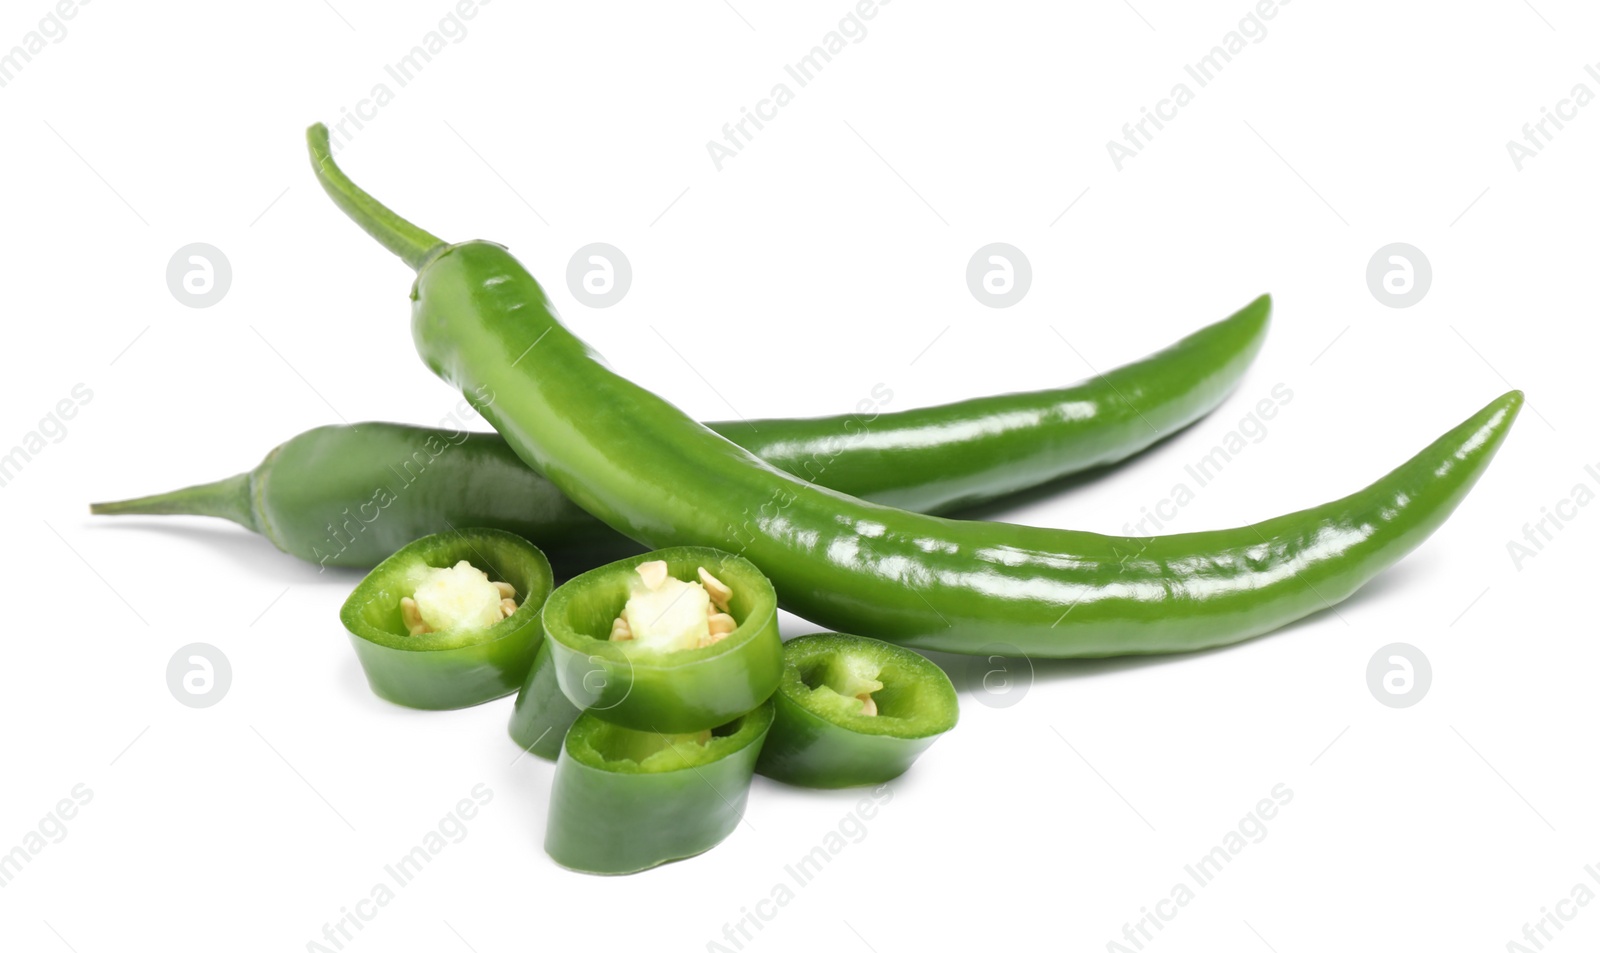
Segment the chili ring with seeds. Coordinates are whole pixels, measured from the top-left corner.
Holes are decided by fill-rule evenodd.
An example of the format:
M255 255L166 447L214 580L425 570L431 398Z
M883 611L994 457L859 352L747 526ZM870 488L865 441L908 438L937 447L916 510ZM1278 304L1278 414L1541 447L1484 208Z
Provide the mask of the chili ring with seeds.
M771 584L748 560L707 547L678 547L633 557L581 574L558 587L546 601L541 616L557 684L572 707L635 730L671 733L695 732L722 724L768 700L778 686L782 670L782 647L777 628L777 600ZM531 671L525 695L540 670Z
M549 563L536 547L515 535L494 529L475 528L445 532L413 541L374 568L349 596L339 612L373 693L397 704L422 709L451 709L471 706L518 691L544 638L539 614L554 582Z

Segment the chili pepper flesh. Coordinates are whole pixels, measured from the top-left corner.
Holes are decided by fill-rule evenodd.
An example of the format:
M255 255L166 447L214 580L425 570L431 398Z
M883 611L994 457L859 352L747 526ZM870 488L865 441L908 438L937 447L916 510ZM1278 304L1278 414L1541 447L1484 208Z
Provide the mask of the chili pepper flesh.
M412 708L449 709L475 705L516 691L524 681L543 638L539 612L554 583L548 561L532 544L504 531L477 528L449 531L412 542L381 563L354 589L339 613L371 687L379 697Z
M518 692L508 727L511 738L521 748L547 761L556 760L568 730L582 712L561 690L548 639L539 648L531 669Z
M863 637L826 633L798 637L785 643L783 681L773 699L775 718L758 761L757 773L791 784L829 788L879 783L901 775L939 737L956 726L959 704L953 684L940 668L912 650Z
M637 556L592 570L563 583L547 599L541 615L557 684L572 706L634 730L674 733L695 732L721 724L761 704L776 690L782 671L782 646L777 627L777 599L770 582L748 560L704 547L678 547ZM541 670L534 669L518 703L557 718L564 709L528 697ZM718 608L700 580L707 574L729 593L725 612L707 612ZM647 639L617 638L617 622L631 613L640 635L653 628ZM710 619L726 613L732 628L715 636ZM512 732L521 741L528 732L517 728L519 717L514 711ZM553 722L540 715L541 730Z
M707 851L731 834L742 820L756 759L774 717L769 702L712 730L673 736L632 730L602 720L587 712L577 718L561 746L552 787L545 838L545 850L558 864L578 871L602 874L631 873Z

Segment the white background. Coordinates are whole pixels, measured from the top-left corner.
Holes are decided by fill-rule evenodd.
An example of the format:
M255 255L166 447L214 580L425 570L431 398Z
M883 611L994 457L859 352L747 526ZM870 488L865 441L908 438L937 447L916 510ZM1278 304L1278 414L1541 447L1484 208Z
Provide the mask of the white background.
M1005 390L1052 387L1143 355L1271 290L1278 304L1269 342L1237 393L1207 420L1104 477L994 516L1120 533L1281 382L1293 401L1168 527L1179 532L1239 524L1335 497L1364 485L1513 385L1531 400L1496 462L1453 519L1417 552L1347 603L1263 639L1194 657L1041 665L1020 704L994 709L963 690L962 724L893 787L893 800L743 948L902 951L1004 945L1101 951L1281 782L1294 799L1147 950L1502 950L1600 863L1593 783L1594 555L1600 507L1589 506L1519 568L1506 545L1585 483L1593 493L1595 168L1600 106L1589 106L1518 172L1504 144L1565 96L1600 56L1600 13L1576 0L1292 3L1120 173L1105 150L1252 9L1245 0L958 4L894 2L719 173L705 149L851 9L849 3L491 4L403 90L384 74L452 10L448 0L119 4L99 0L0 90L8 344L0 448L22 440L79 382L93 397L0 493L7 551L0 852L12 848L80 782L94 798L0 894L6 949L305 950L481 781L494 799L346 950L704 949L759 901L854 808L860 793L808 793L756 779L746 824L712 853L630 878L595 879L557 869L540 850L551 766L518 754L504 732L511 699L452 714L403 711L370 695L336 616L358 573L319 573L226 523L90 520L85 503L231 475L301 429L341 420L441 421L460 399L418 364L407 332L408 271L340 216L311 180L301 132L389 83L396 96L340 155L354 178L437 235L502 240L543 280L571 325L631 376L703 418L842 413L882 382L895 410ZM620 246L633 262L633 289L607 311L579 304L562 277L574 249L597 240ZM1035 271L1030 293L1005 311L980 306L964 285L967 258L994 240L1023 248ZM214 643L232 660L232 691L209 710L179 706L164 681L169 656L194 641ZM187 308L167 289L167 259L191 241L215 244L232 261L232 289L213 308ZM1368 658L1395 640L1427 653L1434 684L1415 708L1382 707L1365 684ZM1413 308L1386 308L1366 286L1367 259L1401 240L1432 260L1433 287ZM23 39L52 5L15 0L0 15L0 51ZM1600 942L1600 907L1569 906L1560 950Z

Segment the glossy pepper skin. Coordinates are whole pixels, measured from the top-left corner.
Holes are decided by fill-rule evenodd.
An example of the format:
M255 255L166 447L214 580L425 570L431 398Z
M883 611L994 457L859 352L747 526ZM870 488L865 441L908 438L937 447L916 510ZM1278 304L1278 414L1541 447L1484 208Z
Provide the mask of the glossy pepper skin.
M959 704L956 692L944 670L912 650L876 640L844 634L825 633L794 638L785 644L783 679L774 700L775 719L758 761L757 772L783 782L807 787L834 788L885 782L903 774L934 741L957 724ZM858 665L883 686L872 694L876 714L863 714L861 703L847 694L837 694L839 683Z
M542 640L540 612L554 582L545 556L527 541L500 530L476 528L444 532L412 542L378 565L352 592L339 613L373 692L384 699L407 707L435 710L469 707L515 692L524 680ZM401 617L400 599L413 593L419 569L447 568L464 559L496 580L510 583L516 591L517 611L490 627L474 632L437 632L410 636Z
M623 728L584 713L568 732L557 763L548 813L544 850L560 865L577 871L601 874L631 873L704 852L724 840L742 819L758 753L773 719L772 705L766 703L714 731L710 743L665 750L638 761L628 756L639 749L649 750L652 735Z
M534 662L518 693L508 727L511 736L518 746L540 758L550 761L557 759L568 730L582 712L561 690L547 638L537 652Z
M978 504L1079 471L1125 459L1206 414L1233 388L1261 347L1269 323L1270 301L1265 295L1241 310L1143 359L1066 388L987 397L905 412L879 412L877 399L864 402L862 413L818 418L719 422L706 425L785 472L859 498L932 514ZM378 422L319 427L288 439L247 474L153 496L91 506L91 513L106 515L189 514L227 518L265 536L282 551L320 565L369 567L411 540L456 526L490 526L515 533L539 546L565 575L637 553L641 546L590 516L522 462L498 434L479 434Z
M781 419L713 424L714 430L785 472L853 497L917 512L939 514L986 502L1074 473L1123 460L1190 424L1218 405L1236 385L1261 348L1270 322L1271 298L1264 294L1228 318L1205 327L1150 356L1066 388L991 396L933 407L881 414L869 421L850 416L808 420Z
M568 573L617 558L640 548L578 509L552 485L522 464L498 436L379 422L318 427L298 435L273 449L254 470L223 480L138 499L91 505L91 513L103 515L200 515L226 518L262 535L284 552L322 566L371 567L414 539L459 526L499 528L530 540Z
M326 131L312 128L313 163L326 190L357 222L419 270L413 290L413 338L427 366L469 395L514 449L588 512L647 545L711 545L744 555L771 577L787 608L819 624L909 645L960 653L1008 652L1044 657L1091 657L1187 651L1238 642L1337 603L1418 545L1452 513L1501 445L1523 401L1520 391L1504 394L1370 487L1331 503L1235 529L1144 538L1002 524L952 521L869 503L785 475L613 371L558 321L541 287L502 246L480 241L449 245L398 219L342 176L326 155Z
M635 556L580 574L557 588L547 600L541 616L558 685L570 704L601 719L641 731L680 733L710 729L762 704L778 687L783 665L777 617L777 599L770 582L748 560L706 547L676 547ZM612 622L621 613L642 562L665 561L671 577L692 583L701 566L733 590L729 611L738 625L724 640L702 648L665 652L638 650L632 643L609 641ZM523 696L536 689L530 677Z

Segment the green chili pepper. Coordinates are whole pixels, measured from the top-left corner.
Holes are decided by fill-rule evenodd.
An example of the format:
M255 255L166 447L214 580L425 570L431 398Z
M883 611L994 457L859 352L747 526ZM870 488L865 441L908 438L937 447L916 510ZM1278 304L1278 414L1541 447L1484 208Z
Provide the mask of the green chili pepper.
M263 535L283 552L325 566L371 567L414 539L457 526L482 526L506 530L535 543L568 572L609 561L641 548L581 511L545 480L521 463L498 436L377 422L314 428L294 437L272 450L254 470L223 480L138 499L91 505L91 513L110 515L199 515L226 518Z
M1240 641L1335 604L1415 547L1445 520L1485 469L1524 401L1519 391L1506 393L1375 484L1342 500L1238 529L1145 538L943 519L864 502L783 474L613 371L557 320L541 287L502 246L480 241L449 245L398 218L344 177L328 155L326 130L319 125L308 134L318 179L344 211L418 271L413 293L413 339L430 370L459 387L522 457L591 514L648 545L710 545L744 554L774 580L787 608L817 623L905 644L954 652L993 653L997 643L1019 653L1063 658L1186 651Z
M604 720L638 730L672 733L699 731L722 723L761 704L777 689L782 672L782 643L778 635L776 597L770 582L752 564L739 557L708 548L681 547L640 555L583 573L557 588L545 603L542 619L556 680L569 703ZM646 604L634 603L644 585L638 569L655 563L678 590ZM722 603L702 585L703 571L732 591ZM712 613L725 612L732 630L718 637L708 624ZM652 643L641 629L649 625L663 632L663 641ZM536 691L533 671L522 696ZM683 629L681 625L698 625L698 636ZM694 635L685 643L678 634Z
M782 419L711 423L707 425L783 471L853 496L932 514L981 503L1079 471L1124 459L1209 412L1231 390L1259 350L1269 324L1270 300L1264 295L1243 310L1137 362L1066 388L982 398L892 414L879 411L888 397L880 385L854 414L803 420ZM516 533L540 546L563 573L572 574L639 551L641 547L584 512L521 461L500 436L369 422L316 428L292 438L269 453L254 470L217 482L127 501L92 504L91 513L106 515L180 514L225 517L267 537L280 550L320 565L371 566L413 539L456 526L490 526Z
M543 639L539 613L554 581L546 557L527 541L501 530L476 528L445 532L414 541L378 565L353 591L341 609L341 617L373 692L394 703L420 709L452 709L476 705L518 690Z
M531 668L518 693L509 725L509 733L518 746L543 759L554 761L558 756L567 731L582 711L561 691L551 651L550 640L546 638L539 648Z
M784 676L774 700L775 719L758 761L757 772L780 781L809 787L832 788L884 782L903 774L921 753L958 722L958 698L949 678L938 666L914 651L876 640L850 635L826 633L793 638L784 645Z
M603 874L630 873L703 852L723 841L741 821L757 757L773 718L772 705L765 704L717 729L689 737L635 731L602 720L589 713L580 716L567 734L555 769L544 848L556 863L578 871Z

